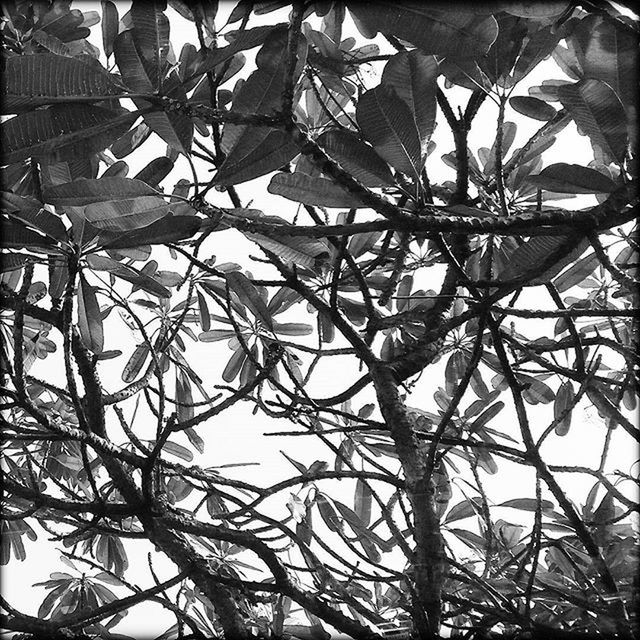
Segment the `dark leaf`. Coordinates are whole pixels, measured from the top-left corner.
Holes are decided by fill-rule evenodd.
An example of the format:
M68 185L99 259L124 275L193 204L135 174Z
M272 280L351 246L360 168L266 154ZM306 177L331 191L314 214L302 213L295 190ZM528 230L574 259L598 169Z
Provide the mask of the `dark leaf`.
M493 16L478 14L457 9L453 12L450 7L436 6L421 2L403 0L394 3L376 2L361 3L353 0L346 5L357 20L357 25L365 37L373 37L377 31L406 40L417 46L423 53L461 58L466 57L478 57L486 53L496 38L498 31L498 26Z
M122 89L108 72L94 59L85 60L60 56L51 54L13 56L7 59L2 86L2 103L3 113L13 113L27 109L31 110L38 106L48 104L65 97L78 96L103 96L122 94Z
M83 157L107 147L124 133L138 116L129 112L115 111L90 105L67 104L69 105L55 105L43 110L38 110L21 114L3 123L1 129L2 163L12 163L32 157L46 158L50 161L71 160L78 157Z
M294 201L310 205L334 208L340 207L355 208L362 208L366 206L355 196L344 190L329 179L309 176L299 172L293 173L278 173L273 176L267 189L270 193L281 196Z
M145 343L144 343L137 346L128 361L122 373L122 380L127 383L133 382L137 377L149 355L149 346Z
M157 196L158 192L140 180L115 177L102 177L98 179L76 181L47 187L43 194L45 202L58 206L74 206L78 207L94 203L119 200L128 200L144 196Z
M627 138L627 120L625 111L620 100L612 88L603 81L592 79L587 79L574 84L560 86L558 90L559 99L575 121L580 132L589 137L593 146L598 148L611 161L621 165L626 154Z
M101 25L103 45L104 51L107 58L113 53L113 47L114 41L118 33L119 24L119 20L117 8L115 4L109 0L102 0L102 21Z
M161 85L164 65L169 49L169 20L163 13L166 8L166 0L133 0L130 13L134 28L133 35L136 49L142 60L147 75L154 88L159 89Z
M594 193L610 193L615 190L616 184L607 176L600 172L590 168L574 164L558 163L546 167L537 175L530 176L527 180L540 188L550 191L579 194Z
M401 52L393 56L386 65L381 78L382 84L393 88L400 99L407 105L412 116L417 130L423 157L427 155L427 144L435 128L436 108L436 79L438 75L438 64L434 56L427 56L416 50L408 52Z
M572 412L567 410L572 409L575 396L571 382L565 381L560 385L554 401L554 419L559 419L564 412L568 411L567 415L555 426L555 433L560 436L566 435L569 431L571 424Z
M405 102L400 98L394 89L384 85L380 85L374 89L368 91L360 98L356 110L356 117L364 135L380 155L396 169L416 179L418 179L423 165L420 141L414 118Z
M367 187L376 187L394 184L394 179L387 164L376 152L372 147L361 140L355 132L344 129L330 129L319 136L316 141L325 151L328 155L338 162L342 168Z
M272 318L263 299L256 288L246 276L238 271L234 271L227 274L226 277L229 288L237 294L240 300L252 313L257 318L269 329L273 329Z
M510 98L509 102L513 109L519 113L528 116L537 120L546 121L551 120L557 113L553 107L547 103L537 98L529 96L518 96Z
M159 183L170 173L174 166L174 163L169 157L163 156L153 160L133 178L135 179L144 182L157 189L159 187Z
M79 280L78 303L78 325L82 339L85 344L93 353L98 354L102 352L104 344L103 324L99 306L95 292L95 288L88 284L82 273Z
M534 236L525 242L514 251L506 268L498 276L498 280L505 282L522 278L538 270L540 265L551 255L558 255L558 260L550 267L541 274L527 281L526 286L533 286L549 282L567 265L579 257L588 245L588 240L581 240L576 247L569 251L561 249L569 245L573 246L572 238L565 236Z

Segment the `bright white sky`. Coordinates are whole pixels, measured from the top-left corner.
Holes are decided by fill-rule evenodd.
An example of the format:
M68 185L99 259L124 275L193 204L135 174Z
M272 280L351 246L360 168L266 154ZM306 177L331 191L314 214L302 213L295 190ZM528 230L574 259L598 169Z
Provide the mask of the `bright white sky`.
M205 454L194 461L204 467L235 463L260 463L256 466L225 471L228 475L266 486L291 475L294 469L280 454L280 450L308 465L316 459L326 459L333 465L333 456L320 442L306 437L262 437L268 431L297 430L295 426L251 413L252 404L242 402L198 430L206 442ZM51 571L68 570L60 565L55 548L61 545L46 542L47 534L40 529L37 543L25 542L28 556L26 562L12 564L3 570L3 592L10 602L26 613L34 614L46 592L41 588L32 589L33 582L47 579ZM605 432L594 408L586 407L574 414L573 428L565 438L550 437L545 451L551 463L577 463L597 466ZM499 473L492 477L481 472L487 493L496 503L510 498L534 495L534 474L528 470L501 461ZM106 349L121 349L124 355L118 359L103 363L101 373L107 392L122 387L120 375L124 362L136 344L135 337L114 314L106 327ZM260 250L234 230L214 234L206 247L222 262L237 262L263 276L264 267L248 261L248 254L259 256ZM320 366L310 395L323 397L343 389L358 376L354 361L327 359ZM243 204L272 215L295 211L297 204L267 193L268 176L237 186ZM591 147L571 123L562 134L557 144L544 154L545 165L557 162L573 162L586 165L592 157ZM190 349L189 356L209 388L218 381L230 352L223 342L212 344L199 343ZM117 629L133 635L159 633L173 622L173 617L156 604L138 606ZM437 145L427 164L432 183L454 179L453 173L439 158L453 149L452 136L442 120L433 137ZM487 99L474 123L470 138L470 148L491 147L494 138L497 106ZM407 404L427 410L434 410L433 383L443 384L445 359L431 368L415 388ZM124 159L130 164L129 178L133 176L151 160L164 153L166 145L153 135L132 157ZM177 58L183 43L197 43L195 27L168 8L171 25L171 40ZM147 544L137 543L129 545L130 576L142 586L151 584L146 563ZM543 79L565 77L553 61L547 61L527 77L512 95L527 95L527 87L540 84ZM619 429L614 432L612 446L616 468L629 473L638 455L632 447L624 446ZM518 131L513 148L521 146L539 126L539 122L509 111L506 119L517 121ZM563 485L577 502L582 502L593 483L580 475L561 477ZM519 305L526 308L552 307L543 288L527 289ZM531 412L534 432L540 434L553 418L552 404L536 406ZM526 335L552 335L553 321L528 321L520 326ZM179 178L192 179L186 162L181 157L169 178L164 181L165 190L170 192ZM249 26L286 21L288 12L281 11L252 18ZM44 362L38 362L37 375L55 374L61 361L58 353ZM334 486L344 489L343 501L350 506L353 499L353 484L327 486L330 494ZM284 321L309 321L300 304ZM506 408L493 423L498 428L506 428L505 421L516 421ZM222 24L235 3L221 2L217 24ZM464 104L468 95L466 90L447 91L455 103ZM591 201L578 198L558 203L570 209L584 206ZM232 206L224 194L211 191L212 202L221 206ZM179 271L184 267L183 262L173 262L164 257L160 268ZM374 397L370 389L358 396L353 406L359 408ZM416 287L437 288L437 283L428 285L429 273L417 275ZM170 564L160 561L155 565L161 577L172 576ZM91 41L102 50L100 24L92 28ZM288 496L285 491L275 507L281 515L287 513L284 505ZM353 33L360 43L362 39L350 22L344 26L344 37ZM82 10L100 9L99 3L82 2ZM203 180L210 175L199 160L195 160ZM253 68L249 61L240 74L245 78ZM118 3L120 17L125 13L129 3ZM517 515L509 509L502 517L513 520ZM378 82L378 73L371 75L372 87ZM251 62L256 50L245 53ZM454 494L453 504L461 498Z

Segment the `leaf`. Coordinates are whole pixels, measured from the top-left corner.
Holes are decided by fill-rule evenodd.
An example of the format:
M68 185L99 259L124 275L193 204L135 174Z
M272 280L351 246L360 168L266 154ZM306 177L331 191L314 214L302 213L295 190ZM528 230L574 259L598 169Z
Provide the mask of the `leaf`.
M223 380L229 383L233 381L238 375L247 356L243 348L238 346L238 349L234 351L222 374Z
M0 236L0 247L5 248L16 248L21 249L27 247L48 247L54 244L53 240L45 236L39 234L25 227L23 223L15 222L11 220L2 220L2 233Z
M582 238L575 247L574 238L567 236L535 236L526 241L513 252L508 265L498 276L498 280L502 282L521 279L534 271L552 255L558 255L558 260L541 274L527 280L526 286L533 286L550 282L566 265L571 263L582 254L588 245L588 240ZM570 251L562 248L573 247Z
M594 169L573 164L558 163L545 167L538 175L529 176L528 181L542 189L563 193L587 194L594 193L610 193L615 190L616 185L609 177Z
M604 19L600 16L590 15L581 20L571 36L579 45L576 49L580 56L580 61L585 77L604 81L616 92L623 104L630 105L636 101L638 54L637 39L634 33L620 25L617 20Z
M378 2L361 3L354 0L350 0L347 4L350 11L357 20L357 25L365 37L373 37L377 31L406 40L417 46L423 53L441 56L464 57L478 57L486 53L496 38L498 31L497 21L490 15L478 15L472 12L465 12L459 9L452 11L450 7L436 7L422 2L405 0L392 3ZM366 27L366 33L361 27Z
M154 85L147 72L147 68L136 48L134 35L132 31L124 31L117 36L114 45L114 52L117 64L128 87L135 93L154 94ZM193 132L193 125L190 119L178 113L166 113L162 110L143 113L144 123L168 144L179 152L185 154L190 150ZM149 106L148 102L137 97L134 102L138 108L142 109ZM174 85L174 89L178 91L179 85Z
M322 518L329 530L336 532L341 531L342 527L342 523L338 515L329 500L323 495L318 493L316 497L316 504Z
M356 484L354 499L354 510L359 519L361 520L364 526L368 526L371 518L372 493L367 483L360 478L358 478Z
M80 274L78 297L78 325L82 339L86 346L95 354L99 354L103 351L104 341L103 326L101 314L94 287L88 284L82 274Z
M627 138L627 120L625 111L620 100L612 88L601 80L587 79L574 84L564 85L558 88L559 99L577 124L580 133L589 137L593 146L599 148L610 161L621 165L626 154Z
M364 135L380 155L396 169L418 180L423 165L420 141L414 120L409 108L400 98L394 89L385 85L381 85L373 89L365 92L360 99L356 108L356 117L359 125Z
M159 189L159 183L170 173L174 166L174 163L169 157L163 156L154 159L133 178L135 179L144 182L156 189Z
M57 185L49 186L44 189L44 201L55 206L82 206L94 203L119 200L126 200L143 196L157 196L159 192L140 180L115 177L102 177L98 179L83 179Z
M223 149L227 153L227 157L215 176L215 184L229 185L240 183L266 174L279 168L294 158L300 150L285 131L268 127L260 127L226 124L223 133ZM283 66L287 61L286 30L279 29L271 33L258 53L256 59L257 68L244 83L233 101L232 112L249 114L253 113L268 114L280 109L284 84ZM304 38L300 38L298 53L299 63L294 80L305 62L307 45Z
M201 219L196 216L168 215L145 227L126 234L118 233L114 240L110 239L111 234L100 234L100 241L103 247L109 249L120 249L131 248L149 245L155 245L171 243L186 239L196 234L200 230Z
M226 279L230 289L236 293L241 301L253 314L258 319L269 329L273 329L272 318L268 310L265 302L260 295L257 289L245 275L238 271L234 271L226 274Z
M102 0L102 21L101 25L103 46L105 54L108 59L113 52L113 44L115 39L118 34L118 30L119 18L117 8L115 4L109 0Z
M92 269L109 272L131 283L136 287L141 288L148 292L161 298L169 298L171 295L168 289L151 277L133 268L106 257L94 255L88 255L87 262Z
M574 399L575 396L571 382L565 381L560 385L554 401L554 419L557 420L564 412L573 407ZM555 433L559 436L565 436L569 431L571 425L572 413L570 410L565 417L555 426Z
M283 27L284 23L280 23L273 25L265 25L228 33L225 37L234 37L228 46L215 49L209 49L205 58L197 65L193 75L200 75L216 69L217 67L231 58L237 53L241 51L251 49L262 44L270 34Z
M12 219L21 221L28 227L37 231L45 235L54 240L66 242L68 237L66 228L60 217L43 208L41 203L37 200L32 198L23 197L10 192L4 191L0 193L0 200L2 212L9 215Z
M554 285L558 291L562 293L584 281L600 264L600 260L596 254L592 252L575 262L565 271L558 276L554 281Z
M134 0L131 7L130 14L133 25L133 35L136 48L142 59L147 74L154 88L161 89L163 68L169 51L169 32L170 28L168 19L163 12L166 8L166 1L148 0Z
M198 306L200 322L203 332L207 333L210 329L211 323L211 317L206 300L203 294L198 289L197 294Z
M538 500L534 498L514 498L516 499L511 499L496 505L498 507L508 507L528 511L536 511L538 507ZM553 503L547 500L541 500L540 505L542 510L548 510L553 509Z
M555 116L557 112L552 106L537 98L529 96L519 96L510 98L509 102L513 109L519 113L538 120L545 121L549 121Z
M399 52L389 60L384 69L381 80L382 84L393 88L398 96L407 106L413 118L419 139L423 157L427 156L427 145L435 128L436 110L436 81L438 74L438 64L434 56L427 56L416 50L408 52Z
M309 176L300 172L293 173L278 173L273 176L268 187L268 192L294 201L313 206L322 206L332 208L342 207L355 208L362 208L366 206L355 196L346 191L329 179Z
M361 140L355 132L344 129L330 129L319 136L316 141L330 157L339 163L342 168L367 187L389 186L395 183L392 175L387 164L376 152L372 147Z
M307 324L301 323L281 323L273 322L273 329L275 333L284 335L301 336L313 334L313 327Z
M464 500L450 508L442 524L446 524L478 514L481 512L480 502L478 498L472 499L465 498Z
M229 330L216 329L205 331L199 334L198 339L203 342L214 342L227 339L232 338L236 335L234 330Z
M2 162L8 164L17 162L31 157L42 158L55 162L84 157L107 147L124 133L137 118L136 114L87 105L66 104L59 105L18 115L2 124L0 137L3 156Z
M18 111L31 110L38 106L45 105L64 97L81 96L103 96L122 94L122 89L108 71L101 66L97 60L91 58L86 60L61 56L47 53L36 55L18 55L7 58L1 95L3 113L14 113Z
M127 383L129 383L136 379L150 353L149 347L147 343L142 343L135 348L131 356L125 366L122 373L122 380Z
M122 232L138 230L151 224L165 217L169 212L169 205L162 199L156 196L141 196L134 199L124 200L115 200L98 202L87 205L84 210L84 215L89 222L99 229Z
M183 446L171 441L166 441L163 446L162 449L168 453L188 462L192 461L194 457L193 453L190 450Z
M541 404L546 404L552 402L555 398L555 394L549 386L541 380L532 376L522 374L518 374L518 380L523 386L526 385L522 392L522 395L525 401L532 405Z

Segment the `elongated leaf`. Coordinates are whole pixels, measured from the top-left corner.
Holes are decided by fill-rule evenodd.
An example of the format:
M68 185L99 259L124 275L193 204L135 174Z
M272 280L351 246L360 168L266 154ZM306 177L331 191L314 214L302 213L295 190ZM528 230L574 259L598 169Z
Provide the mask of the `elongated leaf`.
M309 335L313 333L313 327L307 324L301 323L281 323L273 322L273 328L276 333L280 334L298 336Z
M386 65L382 75L382 84L393 88L398 96L407 106L412 115L419 138L423 157L427 155L427 145L435 127L436 109L436 81L438 74L438 64L434 56L427 56L416 50L409 52L401 52L393 56Z
M66 228L60 217L43 208L40 202L32 198L23 197L10 192L4 191L0 193L0 201L2 212L8 215L13 219L24 223L27 227L45 235L52 239L64 242L68 239Z
M229 383L233 381L238 375L247 357L245 351L240 346L233 354L224 369L222 376L223 380Z
M206 57L197 65L193 75L200 75L212 71L217 67L228 60L240 51L251 49L259 45L263 44L267 37L272 34L275 30L281 29L285 26L282 22L274 25L266 25L240 31L228 33L225 37L229 38L233 38L231 42L228 46L208 51Z
M183 446L171 441L167 441L163 446L162 449L168 453L188 462L192 461L194 457L193 453L190 450Z
M155 88L160 89L164 65L169 49L169 20L163 13L166 8L166 0L134 0L130 13L134 28L133 33L136 48L140 55L147 75L151 83Z
M282 166L294 158L298 153L298 148L284 131L267 127L255 127L226 124L223 134L223 147L227 154L227 158L216 175L215 183L228 185L246 181L266 174ZM281 105L284 79L282 70L286 60L286 30L276 30L268 37L256 58L257 69L250 75L234 99L232 107L234 112L267 114L279 109ZM305 39L301 38L298 50L299 64L298 69L302 68L306 59L307 44Z
M565 381L560 385L554 401L554 419L559 419L562 414L567 410L572 408L575 396L573 386L570 381ZM571 424L572 412L568 411L567 415L555 425L555 433L559 436L565 436L569 431Z
M420 141L414 118L405 102L400 98L394 89L385 85L381 85L369 91L360 98L356 110L357 121L364 135L371 143L379 154L396 169L414 178L418 178L423 165Z
M89 265L92 269L113 273L116 276L125 280L140 288L161 298L169 298L171 294L168 289L151 277L133 268L106 257L94 255L90 255L86 258Z
M2 124L0 138L3 156L2 162L8 164L32 157L42 158L47 157L49 161L73 160L104 149L123 134L138 117L133 113L118 111L87 105L70 105L55 105L46 109L33 111L18 115Z
M553 254L557 254L565 247L573 246L573 238L566 236L535 236L526 241L514 251L506 268L498 276L498 280L505 282L523 277L549 258ZM564 251L559 257L557 262L541 274L527 281L528 287L549 282L566 266L579 257L589 244L587 239L581 239L573 249Z
M316 499L316 504L317 506L323 521L330 530L336 532L341 530L342 526L341 520L332 505L326 497L321 494L317 494Z
M265 302L260 295L257 289L245 275L238 271L233 271L226 275L227 282L231 290L237 294L241 301L253 314L257 318L269 329L273 329L272 318L268 310Z
M461 10L452 11L450 7L438 6L419 1L403 0L392 3L378 1L363 3L351 0L346 5L357 20L358 27L365 37L373 37L377 31L406 40L417 46L423 53L441 56L464 57L478 57L486 53L497 36L498 28L496 20L490 15L479 15Z
M553 107L547 103L537 98L529 96L519 96L510 98L509 102L515 111L522 114L537 120L546 121L551 120L557 113Z
M85 207L84 214L87 220L97 228L114 231L131 231L146 227L166 216L169 212L169 204L157 196L141 196L133 199L108 201L92 203Z
M160 182L170 173L174 166L174 163L169 157L163 156L153 160L133 178L139 180L148 184L154 188L158 188Z
M273 176L267 190L274 195L279 195L293 201L315 206L321 206L333 208L343 207L352 208L362 208L366 206L357 198L337 185L331 180L325 178L309 176L300 172L293 173L278 173Z
M570 267L558 276L554 281L554 285L560 293L564 292L584 281L600 264L600 260L596 254L592 252L573 263Z
M132 92L153 94L154 90L154 86L148 75L140 55L135 46L135 42L132 30L128 30L119 34L115 40L114 45L114 52L116 63L124 81L128 87Z
M201 219L196 216L180 215L167 215L162 218L143 228L124 234L120 233L115 234L115 238L111 240L111 234L101 234L100 239L103 246L108 249L120 249L177 242L193 236L199 231Z
M205 331L199 334L198 339L203 342L214 342L232 338L236 335L234 330L229 330L215 329Z
M365 482L360 478L357 479L354 500L354 511L366 527L370 522L371 517L372 495L371 490L366 482Z
M621 26L617 20L604 19L600 16L590 15L580 21L571 37L580 44L576 48L585 77L604 81L615 90L623 104L633 104L637 98L637 90L638 47L635 34Z
M625 157L627 142L627 127L626 114L623 106L615 92L610 86L600 80L588 79L574 84L559 86L558 91L559 99L575 121L580 132L590 138L592 145L600 149L611 162L622 163Z
M85 179L47 187L43 192L45 202L58 206L82 206L94 203L110 201L125 200L146 196L157 196L159 192L140 180L115 177L102 177L98 179Z
M26 109L31 110L38 106L48 104L61 98L73 96L104 96L122 93L122 89L112 76L95 60L86 61L81 59L60 56L51 54L13 56L7 59L2 86L2 105L3 113L13 113Z
M388 186L395 182L387 164L376 152L372 147L361 140L355 132L344 129L330 129L318 137L316 141L330 157L337 161L341 166L355 178L368 187Z
M103 46L105 54L108 58L113 52L113 47L114 41L118 33L118 26L119 20L117 8L115 4L109 0L102 0L102 20L101 25Z
M114 52L117 64L127 85L133 92L154 94L154 83L148 74L148 70L136 47L135 37L132 31L126 31L119 34L114 45ZM153 111L143 115L146 125L172 147L185 155L190 149L193 130L192 122L183 115L175 113L166 113L162 111ZM139 108L147 107L149 103L137 97L134 101ZM175 83L172 88L179 92L180 85Z
M538 504L537 498L517 498L508 500L495 506L503 507L507 507L529 511L536 511ZM540 505L543 510L553 509L553 503L547 500L542 500Z
M590 168L574 164L558 163L546 167L537 175L529 176L528 181L543 189L556 192L581 194L592 193L610 193L615 190L616 184L607 176L600 172Z
M2 234L0 234L0 247L5 248L44 247L48 247L54 244L53 240L37 233L25 227L24 223L8 220L2 220Z
M79 280L78 303L78 325L82 339L85 344L93 353L98 354L102 352L104 344L103 324L99 306L94 288L86 282L86 279L81 275Z
M125 366L122 373L122 380L127 383L129 383L136 379L149 355L149 349L148 344L144 343L137 346Z

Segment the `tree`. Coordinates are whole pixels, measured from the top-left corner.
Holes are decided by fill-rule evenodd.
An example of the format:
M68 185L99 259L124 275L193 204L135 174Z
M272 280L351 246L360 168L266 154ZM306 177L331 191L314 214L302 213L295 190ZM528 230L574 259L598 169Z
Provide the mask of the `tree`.
M37 578L47 591L34 617L4 594L2 628L43 638L120 637L118 624L141 603L153 602L171 612L176 622L157 638L328 637L330 632L356 637L503 637L630 638L638 631L634 476L617 467L616 453L633 447L639 433L631 415L637 404L637 216L636 145L638 22L617 4L492 2L454 7L429 3L285 2L236 4L163 2L102 3L100 13L54 1L6 3L3 21L2 225L4 564L24 560L36 538L61 545L66 570ZM214 438L209 427L245 408L308 441L312 464L284 451L289 478L259 485L259 476L206 466ZM544 162L575 126L592 151L592 160L563 145L561 162ZM241 236L248 254L241 264L216 262L216 250ZM198 41L173 51L169 32L178 13ZM135 540L149 552L149 571L132 576L128 566ZM507 501L491 492L497 478L527 478L513 484ZM341 389L328 398L321 385L339 368ZM436 124L454 146L434 156ZM575 498L566 481L577 475L589 492ZM86 39L100 21L102 51ZM532 131L514 151L517 124ZM528 79L533 72L548 74L538 86ZM147 163L130 179L128 164ZM257 178L250 199L241 185ZM167 152L148 161L161 140ZM435 178L447 166L454 180ZM578 195L573 209L558 205ZM576 450L581 440L596 456Z

